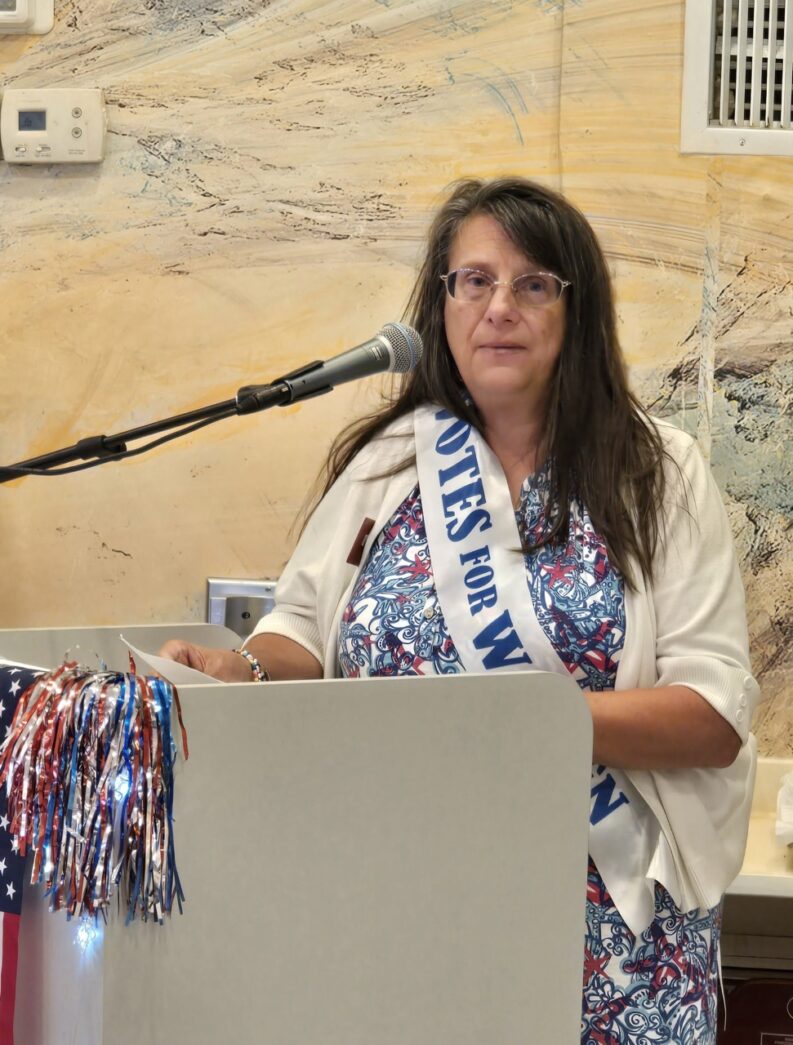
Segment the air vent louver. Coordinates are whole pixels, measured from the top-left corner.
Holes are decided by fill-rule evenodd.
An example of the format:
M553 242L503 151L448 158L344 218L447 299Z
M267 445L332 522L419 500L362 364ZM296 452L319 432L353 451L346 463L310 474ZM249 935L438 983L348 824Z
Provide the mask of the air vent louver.
M681 150L685 152L712 152L793 155L793 0L687 0Z

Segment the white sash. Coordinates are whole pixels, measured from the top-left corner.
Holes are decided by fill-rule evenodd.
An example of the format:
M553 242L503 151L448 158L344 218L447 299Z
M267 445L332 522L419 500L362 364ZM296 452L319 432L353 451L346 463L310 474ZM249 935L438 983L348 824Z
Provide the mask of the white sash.
M521 670L546 670L571 677L536 618L527 579L520 538L506 478L497 459L477 430L438 406L423 405L414 411L415 444L422 508L439 603L456 648L466 671ZM589 848L606 886L627 925L637 937L654 919L654 882L646 877L660 830L650 810L623 772L602 766L593 766Z

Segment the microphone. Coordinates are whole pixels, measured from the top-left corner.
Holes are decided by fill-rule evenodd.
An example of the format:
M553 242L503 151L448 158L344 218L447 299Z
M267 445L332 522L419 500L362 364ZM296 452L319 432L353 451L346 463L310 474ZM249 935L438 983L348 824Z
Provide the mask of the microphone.
M340 384L382 372L404 373L415 369L423 353L423 345L420 335L411 327L398 323L388 323L371 339L327 361L315 361L285 375L267 385L246 386L237 391L237 413L253 412L270 405L285 405L328 392Z

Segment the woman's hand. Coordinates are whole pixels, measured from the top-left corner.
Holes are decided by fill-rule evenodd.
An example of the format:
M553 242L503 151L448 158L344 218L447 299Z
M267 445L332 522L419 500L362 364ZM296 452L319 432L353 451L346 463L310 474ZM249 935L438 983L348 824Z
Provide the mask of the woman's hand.
M246 641L245 646L268 672L273 681L322 679L322 666L315 656L295 641L276 634L255 635ZM193 668L224 682L254 682L253 674L249 661L233 650L203 647L184 640L174 639L164 643L159 655Z
M219 649L200 646L184 640L174 639L166 642L160 650L159 655L195 669L223 682L253 682L253 677L250 665L240 654L228 649Z

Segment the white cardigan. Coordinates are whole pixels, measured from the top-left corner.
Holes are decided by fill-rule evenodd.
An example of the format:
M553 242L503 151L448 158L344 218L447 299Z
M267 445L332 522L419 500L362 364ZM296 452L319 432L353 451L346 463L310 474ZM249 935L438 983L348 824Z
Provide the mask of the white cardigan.
M740 869L744 853L756 762L756 745L749 728L760 690L751 673L743 590L726 513L709 470L692 439L666 422L655 421L671 457L678 463L687 494L687 504L676 468L667 467L666 536L656 555L652 588L645 587L638 567L634 571L637 590L625 590L626 635L616 680L616 690L682 684L700 693L734 728L743 742L736 761L728 768L657 771L636 770L626 773L649 806L659 825L658 840L645 877L667 883L678 906L684 911L715 906ZM414 453L412 417L408 415L366 446L319 503L278 583L275 610L260 621L253 634L276 633L297 641L323 664L325 678L338 677L338 636L340 619L372 544L417 482L415 465L388 477L381 474ZM374 522L358 555L349 555L366 519Z

